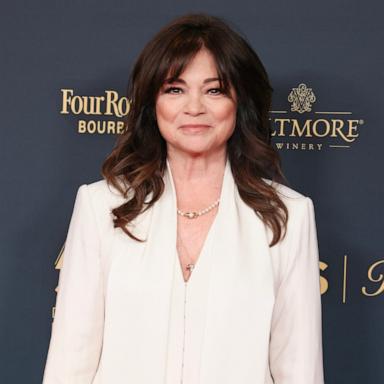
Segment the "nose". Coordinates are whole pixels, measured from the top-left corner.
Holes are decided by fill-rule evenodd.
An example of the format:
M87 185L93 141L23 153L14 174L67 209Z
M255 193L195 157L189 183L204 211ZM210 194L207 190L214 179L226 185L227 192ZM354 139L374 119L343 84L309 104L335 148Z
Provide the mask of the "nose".
M185 113L191 115L195 116L205 112L205 106L201 95L196 93L197 94L192 94L188 95L184 108Z

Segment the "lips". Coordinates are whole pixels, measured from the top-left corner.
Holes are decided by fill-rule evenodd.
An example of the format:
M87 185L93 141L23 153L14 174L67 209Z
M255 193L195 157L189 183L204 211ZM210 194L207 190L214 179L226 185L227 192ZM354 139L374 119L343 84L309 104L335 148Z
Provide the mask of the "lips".
M188 135L198 135L205 134L211 127L210 125L202 124L183 124L185 125L181 125L180 128L182 133Z
M191 128L189 129L198 128L196 129L201 128L207 128L211 127L209 125L201 124L183 124L185 125L181 125L180 128Z

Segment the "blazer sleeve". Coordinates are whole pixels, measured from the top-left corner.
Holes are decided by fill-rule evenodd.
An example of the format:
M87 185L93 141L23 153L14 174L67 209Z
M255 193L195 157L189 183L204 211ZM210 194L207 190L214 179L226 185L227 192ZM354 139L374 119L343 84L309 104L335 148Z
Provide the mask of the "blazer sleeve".
M323 371L322 337L320 278L319 267L319 255L313 202L309 197L305 197L292 216L293 221L290 227L291 239L288 247L290 251L286 254L280 255L288 259L277 293L272 319L269 359L271 373L275 384L324 384Z
M54 319L52 325L51 336L42 384L91 384L97 370L102 347L104 316L103 284L100 259L100 236L89 194L88 187L85 183L78 190L64 248L62 267L60 271Z

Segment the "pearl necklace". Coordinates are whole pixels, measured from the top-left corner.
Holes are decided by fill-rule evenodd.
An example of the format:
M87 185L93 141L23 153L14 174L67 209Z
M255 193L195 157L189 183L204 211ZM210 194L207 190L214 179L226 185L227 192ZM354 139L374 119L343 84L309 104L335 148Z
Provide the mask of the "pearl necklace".
M203 215L207 213L219 205L220 198L219 200L218 198L215 202L206 208L202 210L198 211L183 212L182 210L178 209L177 210L177 214L179 214L181 216L188 217L186 218L193 219Z

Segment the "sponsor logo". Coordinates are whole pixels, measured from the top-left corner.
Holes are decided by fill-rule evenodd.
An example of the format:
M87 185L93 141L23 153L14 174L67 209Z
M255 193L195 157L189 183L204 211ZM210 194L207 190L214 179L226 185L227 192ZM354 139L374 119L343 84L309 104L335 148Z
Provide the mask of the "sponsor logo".
M77 132L83 134L121 134L124 130L124 121L122 120L128 113L130 108L130 104L127 97L120 97L116 91L112 90L105 90L103 95L98 96L80 95L75 94L74 89L61 89L62 98L60 114L75 117Z
M314 110L314 103L318 100L312 88L301 82L297 87L292 88L288 95L287 100L290 104L290 111L286 110L276 110L270 111L272 127L272 134L273 142L278 150L303 150L316 151L323 150L327 148L334 149L347 149L356 143L359 137L359 129L364 123L363 119L355 117L351 111L324 111Z

